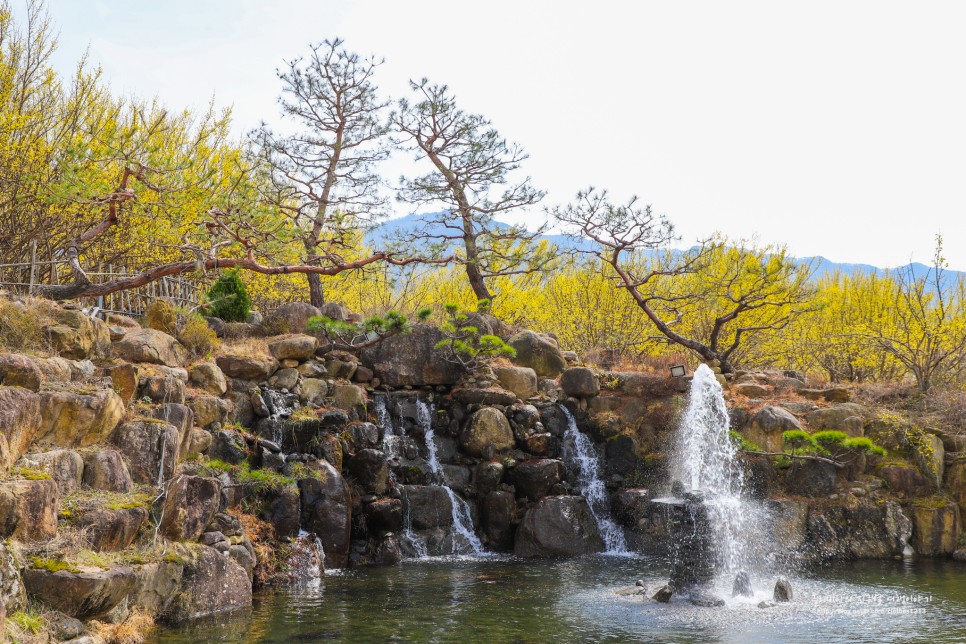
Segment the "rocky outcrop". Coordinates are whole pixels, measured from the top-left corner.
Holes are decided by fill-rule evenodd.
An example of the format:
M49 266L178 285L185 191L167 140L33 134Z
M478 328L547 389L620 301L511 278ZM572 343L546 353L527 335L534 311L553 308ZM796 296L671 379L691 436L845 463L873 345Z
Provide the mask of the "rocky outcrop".
M101 449L83 453L84 462L83 483L91 488L112 492L125 493L130 491L133 486L133 480L127 465L122 455L119 451L111 449Z
M527 511L517 530L514 548L514 555L525 557L573 556L604 551L605 546L595 520L585 499L577 496L555 496L542 499Z
M113 390L105 389L88 394L65 391L57 391L45 392L40 395L40 412L43 420L38 438L49 444L62 447L81 447L93 445L104 441L114 430L123 417L125 410L123 401Z
M8 613L12 613L26 607L27 599L20 572L20 567L14 554L14 549L0 542L0 606L3 606Z
M482 505L481 520L482 539L487 548L498 551L507 551L512 550L514 533L514 518L516 507L514 496L510 492L494 490L485 495Z
M829 430L842 431L851 436L864 436L864 419L868 412L864 406L854 403L840 403L827 408L818 409L810 413L807 418L810 431Z
M961 529L961 520L959 508L955 503L941 498L938 498L912 504L911 510L913 521L913 545L918 555L925 556L949 556L956 550Z
M177 623L251 606L252 596L252 584L245 569L229 557L208 546L193 544L187 551L179 592L171 603L165 619Z
M388 480L389 470L386 456L383 451L375 449L363 449L356 452L348 461L348 468L353 477L360 483L367 492L378 495L384 495L388 488Z
M0 385L11 387L21 387L35 391L39 391L41 385L45 378L42 372L32 359L20 354L0 354Z
M494 368L494 372L499 382L501 387L511 392L522 400L525 400L537 394L537 376L535 371L528 367L506 366Z
M392 387L439 385L453 385L458 383L465 374L465 369L457 363L447 361L441 352L435 349L435 345L445 337L437 327L416 324L410 333L394 335L371 347L364 349L360 355L363 365L371 369L384 385Z
M836 466L830 462L811 460L801 460L795 459L785 475L785 488L790 494L809 497L825 497L835 492L838 474Z
M167 613L181 585L185 565L174 560L143 564L135 569L136 581L128 597L128 605L133 608L140 608L153 615L162 615Z
M174 475L180 440L178 429L173 425L157 420L140 420L123 424L112 434L111 441L126 458L132 478L135 482L150 485L156 485L169 479Z
M513 433L506 417L500 410L490 407L485 407L473 413L460 436L460 443L465 452L473 456L488 457L500 452L512 449L515 443Z
M776 406L766 406L752 416L748 424L741 432L746 438L766 451L779 452L783 450L782 437L783 432L802 428L801 424L796 417L784 408Z
M84 313L78 310L66 308L62 308L53 312L54 323L46 326L43 330L46 337L55 353L66 358L78 360L105 356L110 346L110 333L106 324L99 320L87 317Z
M273 357L280 361L290 359L299 361L299 362L307 360L313 356L318 345L317 339L313 336L301 334L295 334L276 338L268 342L268 348Z
M448 495L441 486L407 485L401 487L401 491L403 506L403 513L414 530L425 530L451 526L453 521L452 512L452 506Z
M10 538L25 542L35 542L48 540L54 536L57 526L59 495L56 483L50 478L37 480L19 480L0 483L0 538Z
M0 450L0 468L7 468L27 452L41 432L42 424L40 397L32 391L17 387L0 387L0 447L5 448Z
M147 520L148 512L146 507L136 506L134 507L113 509L105 508L97 509L82 516L74 523L77 527L85 531L91 549L97 552L106 551L121 551L132 544L138 532Z
M124 566L116 566L108 569L90 569L74 572L70 570L59 570L55 572L41 568L26 568L23 572L23 581L27 592L51 607L77 619L85 620L104 615L120 604L128 595L135 583L135 574L132 568Z
M271 315L267 316L262 324L263 328L269 329L274 333L305 333L308 319L312 317L321 315L320 309L310 304L302 302L288 302L278 307Z
M77 451L62 449L48 452L26 455L19 463L24 467L46 473L55 481L60 495L64 496L78 489L82 483L84 468L84 460Z
M912 522L896 501L888 501L880 504L868 500L832 504L814 505L809 509L805 542L802 547L803 554L816 557L852 559L861 558L889 558L900 555L912 534Z
M326 568L342 568L347 566L350 542L352 502L349 487L339 472L325 461L317 461L319 475L301 479L298 483L300 492L302 525L306 530L316 535L321 542L326 556Z
M888 490L899 498L912 498L926 496L932 493L934 488L929 479L922 475L918 468L908 465L895 463L886 465L879 468L877 473L885 482Z
M208 393L217 396L223 396L227 391L228 387L227 380L224 374L217 364L206 362L192 364L188 369L189 384L199 388Z
M118 341L112 344L112 351L115 356L128 362L156 364L172 367L177 367L183 364L188 358L188 353L184 346L173 337L161 331L147 328L131 329Z
M250 381L258 382L267 380L279 367L278 361L270 356L225 354L217 357L216 361L217 365L227 377Z
M571 367L563 372L560 378L560 385L566 395L577 398L590 398L599 395L600 391L600 385L595 373L590 368L584 367Z
M561 374L567 368L567 364L554 339L531 331L523 331L509 338L508 344L517 352L512 361L517 365L532 368L538 376L553 378Z
M565 470L563 463L559 460L547 459L535 459L519 463L509 471L508 478L510 483L514 485L518 497L525 497L532 501L540 499L550 494L555 485L559 483Z
M169 483L160 521L160 532L169 539L183 541L193 541L200 537L219 510L221 503L222 484L218 479L198 476L180 475Z

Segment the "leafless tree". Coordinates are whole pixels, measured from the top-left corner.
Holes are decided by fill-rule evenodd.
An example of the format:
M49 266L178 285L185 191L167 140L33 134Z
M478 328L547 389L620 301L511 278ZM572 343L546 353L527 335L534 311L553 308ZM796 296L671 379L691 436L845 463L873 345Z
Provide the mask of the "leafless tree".
M373 74L383 61L346 51L340 38L311 46L307 57L293 60L278 74L283 83L283 92L279 101L292 132L280 135L264 124L250 135L259 159L267 170L269 201L289 217L299 242L304 246L306 266L320 266L326 263L328 255L340 253L358 242L357 236L346 234L365 228L386 201L380 192L381 181L375 166L387 157L391 143L384 115L389 102L379 97ZM311 303L317 306L325 302L320 273L307 272Z
M497 224L495 218L538 203L545 193L533 187L529 177L512 183L510 176L528 156L518 144L507 142L484 116L467 113L457 107L455 99L446 86L424 80L410 82L416 100L401 99L392 120L410 143L417 159L426 158L432 165L432 170L421 176L401 179L400 200L421 205L443 205L443 211L421 216L421 226L403 235L404 241L441 251L457 248L471 287L478 300L492 300L493 294L488 282L496 277L532 274L546 269L555 258L555 250L537 240L547 226L529 232L525 226Z

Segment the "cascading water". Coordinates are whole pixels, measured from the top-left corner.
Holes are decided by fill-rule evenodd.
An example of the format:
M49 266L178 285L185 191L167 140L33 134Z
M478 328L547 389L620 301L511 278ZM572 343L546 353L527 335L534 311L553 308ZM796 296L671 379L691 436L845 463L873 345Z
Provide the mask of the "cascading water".
M688 405L681 421L676 451L671 470L673 480L681 481L685 488L702 492L722 571L734 574L746 568L748 563L745 556L748 541L746 529L750 510L742 500L743 474L737 462L737 448L730 436L730 421L721 386L712 370L702 364L694 373Z
M429 408L422 400L416 402L417 416L417 421L423 429L428 456L428 464L439 485L446 493L450 499L453 523L453 554L460 554L459 550L465 550L467 545L476 556L484 554L482 543L473 531L473 525L469 507L465 501L453 492L447 484L438 458L432 425L432 419Z
M565 406L559 406L567 421L567 428L564 435L565 447L564 455L568 462L576 465L578 472L578 484L580 493L587 501L605 544L607 554L627 554L628 550L623 532L611 517L605 485L600 476L600 464L594 445L587 436L580 431L572 414Z
M298 407L297 397L293 394L262 387L261 394L269 413L266 424L270 429L272 442L278 445L282 444L283 437L282 435L283 421L291 416Z

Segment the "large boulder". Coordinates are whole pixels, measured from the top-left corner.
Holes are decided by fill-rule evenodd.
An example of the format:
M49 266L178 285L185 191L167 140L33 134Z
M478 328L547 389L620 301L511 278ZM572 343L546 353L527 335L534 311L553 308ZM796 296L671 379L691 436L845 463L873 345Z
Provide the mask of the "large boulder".
M38 391L45 378L43 373L33 360L26 356L19 354L0 354L0 385L25 388L34 391Z
M123 424L112 434L111 441L126 458L133 480L138 483L149 485L156 485L170 479L174 473L179 450L180 436L177 427L162 421L144 419Z
M408 386L449 385L457 384L466 373L465 369L457 363L448 361L444 358L443 353L435 349L435 345L446 337L438 328L426 325L415 325L410 333L391 336L371 347L364 349L360 355L363 365L371 369L384 385L395 388Z
M537 376L535 371L528 367L506 366L494 368L494 372L499 382L501 387L511 392L521 399L525 400L537 394Z
M40 396L42 423L38 438L42 439L49 444L61 447L83 447L102 442L112 433L124 416L125 410L123 400L112 389L104 389L87 394L59 391L44 392Z
M783 448L782 435L785 431L803 428L797 418L784 408L775 406L766 406L754 414L749 421L747 426L740 432L750 441L756 444L766 451L773 452L781 452Z
M28 593L52 608L77 619L86 620L104 615L120 604L128 595L135 583L135 574L132 568L124 566L112 566L106 570L98 568L53 571L43 568L26 568L23 572L23 581Z
M59 495L56 483L51 478L35 480L17 480L0 483L0 538L10 538L25 542L45 541L53 537L56 531L58 512Z
M179 455L185 455L186 451L192 429L195 425L195 420L194 411L189 407L183 404L168 402L154 408L152 414L155 419L165 422L176 427L180 436L180 442Z
M190 401L189 405L192 410L195 424L203 428L207 428L215 423L225 423L230 416L233 409L231 401L213 396L199 396Z
M132 489L133 481L128 467L120 451L112 449L100 449L83 453L84 464L83 477L83 483L92 488L111 492L126 493Z
M14 554L14 548L0 542L0 606L4 607L9 614L26 607L27 599L20 573L20 566Z
M960 506L961 512L966 512L966 457L960 456L957 458L953 459L945 469L945 487L957 502Z
M516 505L514 497L510 492L494 490L488 493L483 499L481 517L481 527L483 542L490 549L501 551L507 551L512 549L513 545L514 527L513 522Z
M509 482L515 486L517 497L527 497L532 502L548 495L553 487L560 481L565 469L562 461L551 459L535 459L519 463L510 470L508 476Z
M415 530L423 530L447 527L452 525L453 521L451 500L445 490L439 486L407 485L401 487L401 492L403 504L403 513L408 519L410 526Z
M160 526L160 533L171 540L193 541L200 537L219 510L221 503L222 484L216 478L181 475L170 482L167 489Z
M43 330L52 350L59 355L74 360L83 360L94 357L105 357L110 346L110 333L106 324L100 320L90 318L80 311L73 309L58 309L51 313L55 319L54 323L46 326Z
M140 368L136 365L129 363L122 363L108 368L107 373L110 378L114 389L118 394L125 405L129 404L137 394L140 386Z
M95 552L123 550L132 544L141 526L147 521L148 513L147 507L141 506L114 509L106 508L97 509L81 516L73 525L85 531L90 548Z
M268 343L268 348L270 353L279 361L289 359L300 361L305 361L312 357L318 345L318 340L313 336L301 334L293 334L274 339Z
M808 497L824 497L833 493L836 487L837 479L837 467L832 463L823 461L795 459L785 475L785 487L788 493Z
M393 498L380 498L366 505L364 509L368 533L377 535L387 532L397 532L402 529L404 520L402 499Z
M577 496L554 496L543 498L527 511L517 530L514 548L514 554L518 556L533 557L572 556L601 552L606 548L595 519L585 498Z
M516 334L509 339L508 343L516 352L513 362L518 365L531 368L540 376L554 378L561 374L568 366L555 340L547 336L527 330Z
M460 443L464 451L473 456L482 457L489 457L493 454L509 450L514 447L514 436L508 420L503 412L491 407L485 407L474 412L460 436Z
M864 419L868 412L864 406L856 403L839 403L826 408L817 409L808 414L807 420L810 431L831 430L842 431L851 436L864 436Z
M844 502L811 506L808 513L806 535L802 550L803 554L823 558L856 559L863 558L890 558L901 555L912 534L912 523L899 504L893 501L882 503L864 499L856 502Z
M961 531L960 512L956 504L943 498L935 498L914 503L912 507L913 529L913 545L918 555L925 556L949 556L957 549L959 535Z
M132 608L140 608L153 615L160 615L167 612L180 587L185 565L177 561L163 561L144 564L135 568L136 582L128 597L128 605Z
M216 361L217 365L227 377L256 382L266 381L279 367L278 361L271 356L255 355L225 354L217 357Z
M84 460L78 452L65 449L60 449L47 452L26 455L19 463L24 467L48 474L55 482L61 495L66 496L80 487L82 482L84 467Z
M347 565L350 542L352 501L349 487L339 472L325 461L318 461L319 475L300 479L298 483L300 492L302 519L302 526L321 540L326 559L326 568L342 568Z
M360 449L348 461L348 468L350 473L363 487L366 491L380 496L385 494L388 488L388 479L389 469L386 455L383 451L376 449Z
M180 591L171 603L165 618L169 621L177 623L252 606L252 583L245 569L229 557L211 547L194 543L187 551L181 583Z
M261 327L273 333L305 333L308 319L312 317L321 315L320 309L310 304L302 302L290 302L282 305L264 319Z
M565 370L560 378L560 385L566 395L577 398L590 398L599 395L600 391L600 385L596 375L591 368L583 367L572 367Z
M188 359L188 352L183 345L173 337L161 331L147 328L128 331L121 339L112 345L114 355L128 362L158 364L170 367L178 367Z
M889 491L899 498L911 498L927 496L933 492L934 488L929 479L922 474L916 466L897 463L891 463L878 469L878 474L885 482Z
M41 413L41 397L32 391L17 387L0 387L0 443L6 444L6 455L0 448L0 468L6 469L27 452L39 435L43 424Z
M227 380L224 374L217 364L209 362L202 362L191 365L188 369L188 376L190 384L201 389L210 394L218 396L224 395L227 391L228 387Z

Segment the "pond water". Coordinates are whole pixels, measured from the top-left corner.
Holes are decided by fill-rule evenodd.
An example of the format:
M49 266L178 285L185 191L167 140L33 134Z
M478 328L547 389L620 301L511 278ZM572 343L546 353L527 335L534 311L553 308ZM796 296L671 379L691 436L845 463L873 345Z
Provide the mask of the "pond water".
M830 565L786 575L794 586L794 602L762 610L757 602L770 598L776 577L753 579L756 595L753 599L730 599L730 584L717 589L728 600L724 608L698 608L677 597L668 605L642 601L641 597L619 596L614 592L642 578L651 594L667 581L667 567L636 557L590 556L575 559L537 562L507 558L412 560L395 567L363 569L328 575L316 585L257 595L253 609L179 628L158 630L152 642L170 644L192 642L560 642L966 642L966 564L949 561L870 561Z

